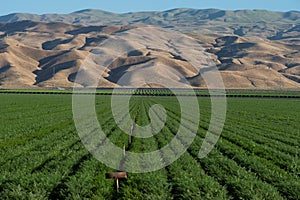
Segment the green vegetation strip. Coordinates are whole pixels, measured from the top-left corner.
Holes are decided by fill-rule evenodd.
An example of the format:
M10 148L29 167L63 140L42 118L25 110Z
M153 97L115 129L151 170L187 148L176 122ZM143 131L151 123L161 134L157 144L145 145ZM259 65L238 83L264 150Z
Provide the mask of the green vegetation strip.
M95 90L89 89L76 90L76 94L91 95L113 95L113 91L115 95L132 95L130 94L141 96L176 96L172 91L168 89L150 88L138 88L140 89L126 88L117 89L109 88L100 88ZM279 89L277 90L226 90L226 97L239 98L290 98L295 99L300 98L300 90L287 90ZM12 90L4 89L0 89L0 94L44 94L69 95L73 94L73 90L71 89L60 90L56 89L28 89L18 90L10 89ZM201 97L208 97L212 96L217 97L223 97L223 94L214 94L214 90L210 91L203 89L196 89L192 90L188 89L175 89L177 96L188 96L195 95Z

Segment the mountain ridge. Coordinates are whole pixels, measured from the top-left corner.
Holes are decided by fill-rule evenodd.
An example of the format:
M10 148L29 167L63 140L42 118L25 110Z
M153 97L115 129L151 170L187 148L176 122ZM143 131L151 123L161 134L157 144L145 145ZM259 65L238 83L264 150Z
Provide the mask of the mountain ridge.
M6 15L0 17L0 22L13 22L27 20L42 21L47 22L62 21L74 24L78 23L91 25L96 23L95 20L100 20L104 18L103 23L117 23L118 20L129 23L133 23L133 21L138 20L156 15L160 17L160 19L169 19L171 20L173 16L178 17L188 17L186 16L194 17L198 17L197 19L207 20L211 20L225 16L229 20L240 18L244 18L247 23L246 17L247 19L253 18L248 22L254 22L270 20L271 18L275 19L272 21L277 22L283 20L286 22L300 21L300 11L290 11L284 12L276 11L260 10L256 9L252 10L224 10L212 8L208 9L177 8L164 11L149 11L139 12L117 13L110 12L102 10L94 9L85 9L77 11L67 14L53 14L51 13L38 15L40 14L20 13L13 13ZM114 17L115 19L111 20L107 19ZM257 14L255 17L253 13ZM252 20L256 18L256 20Z

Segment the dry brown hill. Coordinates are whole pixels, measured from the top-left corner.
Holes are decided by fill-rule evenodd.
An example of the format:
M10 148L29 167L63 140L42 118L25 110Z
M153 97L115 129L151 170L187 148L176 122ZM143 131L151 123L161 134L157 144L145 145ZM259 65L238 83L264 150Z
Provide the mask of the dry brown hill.
M76 25L60 22L36 22L27 20L0 24L0 88L72 87L78 70L92 50L112 35L135 28L131 26L100 26ZM210 58L214 61L221 73L227 88L300 88L300 46L297 25L291 30L287 30L275 38L261 37L250 35L241 36L236 34L210 34L188 33L193 37L197 39L209 54ZM103 87L130 86L140 83L141 75L142 69L150 70L154 75L175 83L181 82L181 78L163 66L168 66L180 73L195 87L205 87L205 83L195 68L174 53L155 49L140 49L120 57L111 63L108 70L104 73L99 86ZM125 84L118 85L118 80L125 72L131 72L130 77ZM87 81L80 81L74 86L78 87L95 86ZM88 77L100 77L96 70L86 75ZM99 67L94 61L90 66Z

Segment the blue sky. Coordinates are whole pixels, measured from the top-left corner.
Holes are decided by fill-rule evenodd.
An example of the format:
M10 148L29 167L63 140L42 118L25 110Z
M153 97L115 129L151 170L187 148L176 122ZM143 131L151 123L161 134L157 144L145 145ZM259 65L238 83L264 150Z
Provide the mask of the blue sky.
M7 0L0 8L0 15L3 15L16 12L22 12L42 14L45 13L69 13L75 11L89 8L98 9L119 13L140 11L163 10L182 7L189 8L216 8L233 10L240 9L264 9L280 11L296 10L300 11L300 0L151 0L147 1L139 0L43 0L45 1L37 0Z

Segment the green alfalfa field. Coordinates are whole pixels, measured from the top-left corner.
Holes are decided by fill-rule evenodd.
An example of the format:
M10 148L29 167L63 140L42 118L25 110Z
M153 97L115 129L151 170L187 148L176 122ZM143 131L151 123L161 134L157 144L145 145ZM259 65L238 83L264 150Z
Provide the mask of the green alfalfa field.
M210 97L198 97L201 119L197 134L192 144L184 154L175 162L163 169L143 174L127 173L127 179L121 179L119 193L116 192L113 180L105 178L105 173L117 171L106 166L93 157L84 146L79 137L74 124L72 112L72 94L12 94L2 93L0 99L0 199L296 199L300 199L300 161L299 157L300 135L300 98L274 98L275 92L272 97L257 96L247 97L228 97L226 122L222 134L215 147L206 158L200 159L198 153L209 126L211 110ZM111 141L122 148L125 144L127 151L138 152L148 152L165 147L176 134L180 121L180 107L175 96L152 96L151 93L133 96L130 101L130 110L135 119L137 124L145 125L149 123L148 111L152 104L162 104L167 112L167 120L163 129L155 136L147 139L133 138L132 143L128 144L128 137L115 123L111 110L111 95L96 95L96 110L100 125ZM161 160L168 160L163 154Z

